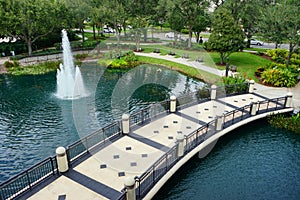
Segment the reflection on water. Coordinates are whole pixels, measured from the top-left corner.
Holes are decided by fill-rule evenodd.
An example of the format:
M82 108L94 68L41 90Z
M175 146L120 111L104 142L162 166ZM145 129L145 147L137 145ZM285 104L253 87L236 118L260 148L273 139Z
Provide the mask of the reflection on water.
M81 68L86 87L91 96L73 101L57 99L54 95L56 91L56 82L55 73L38 76L18 76L0 75L0 182L5 180L29 167L37 162L55 154L56 147L61 146L67 146L87 134L110 123L115 119L119 119L124 112L131 112L140 108L149 103L167 98L172 94L179 96L189 91L194 91L197 87L201 87L204 84L173 71L163 69L159 70L154 66L142 66L130 72L110 72L94 64L89 64ZM114 98L126 98L127 102L118 111L119 102L112 102L112 93ZM139 86L131 93L123 94L132 86ZM118 83L118 80L122 77L126 77L125 81ZM156 79L147 78L156 73ZM128 105L129 110L121 110ZM112 106L117 111L112 112ZM133 96L125 96L129 94L133 94Z

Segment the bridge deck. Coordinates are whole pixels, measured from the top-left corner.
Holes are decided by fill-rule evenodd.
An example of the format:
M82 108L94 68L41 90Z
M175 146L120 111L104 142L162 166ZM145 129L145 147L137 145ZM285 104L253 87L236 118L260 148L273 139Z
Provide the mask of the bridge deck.
M193 131L214 119L216 115L220 115L238 108L249 104L254 101L261 101L267 99L262 96L254 94L237 95L195 105L178 111L176 113L167 115L135 128L131 133L118 139L75 166L66 173L44 187L34 192L28 199L32 200L47 199L78 199L79 195L81 199L116 199L120 195L124 185L124 178L127 176L139 176L143 173L160 157L167 151L175 145L176 139L176 135L180 133L187 135Z

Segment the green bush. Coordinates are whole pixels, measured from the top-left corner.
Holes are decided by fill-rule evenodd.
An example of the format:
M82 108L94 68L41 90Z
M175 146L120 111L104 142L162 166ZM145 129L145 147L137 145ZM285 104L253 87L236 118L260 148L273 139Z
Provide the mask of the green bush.
M8 73L12 74L13 75L34 75L45 74L51 72L56 71L59 65L59 62L46 62L38 64L22 67L19 66L10 68L8 69Z
M4 67L8 69L9 68L19 67L19 63L15 60L14 61L8 60L10 61L5 61L4 66Z
M271 126L272 126L276 128L283 128L296 133L300 134L300 113L297 114L290 117L286 115L283 114L273 115L268 116L267 119Z
M263 71L261 75L262 79L263 79L263 83L273 85L271 86L280 87L292 87L296 85L297 81L297 74L291 72L290 70L286 69L268 69L264 71Z
M270 50L267 50L266 54L271 57L273 58L271 59L279 63L284 63L287 58L289 51L285 49L274 49Z

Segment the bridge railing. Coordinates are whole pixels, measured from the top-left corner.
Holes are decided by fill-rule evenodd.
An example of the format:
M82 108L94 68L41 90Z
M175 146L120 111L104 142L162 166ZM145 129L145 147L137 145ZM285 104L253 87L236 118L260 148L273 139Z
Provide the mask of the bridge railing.
M184 156L209 138L220 131L216 131L216 120L212 120L212 121L200 127L185 137L185 147L184 154L181 158L177 156L177 145L176 145L166 153L162 156L144 173L140 176L136 178L136 195L137 199L143 199L146 195L157 182ZM227 128L232 125L238 122L248 118L252 116L251 111L253 104L250 104L227 113L223 115L223 122L222 129ZM281 98L276 98L262 101L258 102L257 114L267 113L285 108L287 97L279 97Z
M8 199L12 199L16 197L20 194L30 189L42 181L47 179L51 177L56 174L57 174L57 164L56 159L54 156L46 159L37 164L21 173L13 177L7 181L2 183L0 186L0 198L1 200Z

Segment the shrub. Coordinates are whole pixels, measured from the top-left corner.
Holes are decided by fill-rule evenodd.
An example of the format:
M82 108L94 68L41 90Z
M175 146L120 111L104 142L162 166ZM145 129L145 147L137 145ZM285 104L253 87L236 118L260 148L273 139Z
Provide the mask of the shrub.
M293 132L298 133L300 134L300 113L297 114L290 117L283 114L273 115L268 116L267 119L270 125L276 128L283 128Z
M34 75L45 74L51 72L56 71L59 65L59 62L43 62L45 63L35 64L37 65L32 65L24 67L16 67L10 68L8 69L8 73L15 75Z
M297 74L292 73L290 70L286 69L268 69L264 71L263 71L261 75L262 79L263 79L263 83L273 85L271 86L280 87L292 87L296 85L297 81Z
M20 66L18 62L15 60L14 61L8 60L10 61L6 61L4 64L5 69L6 68L10 68L19 67Z
M289 51L285 49L273 49L271 50L267 50L266 54L271 57L272 57L272 61L273 60L280 63L284 63L287 58L288 54Z

